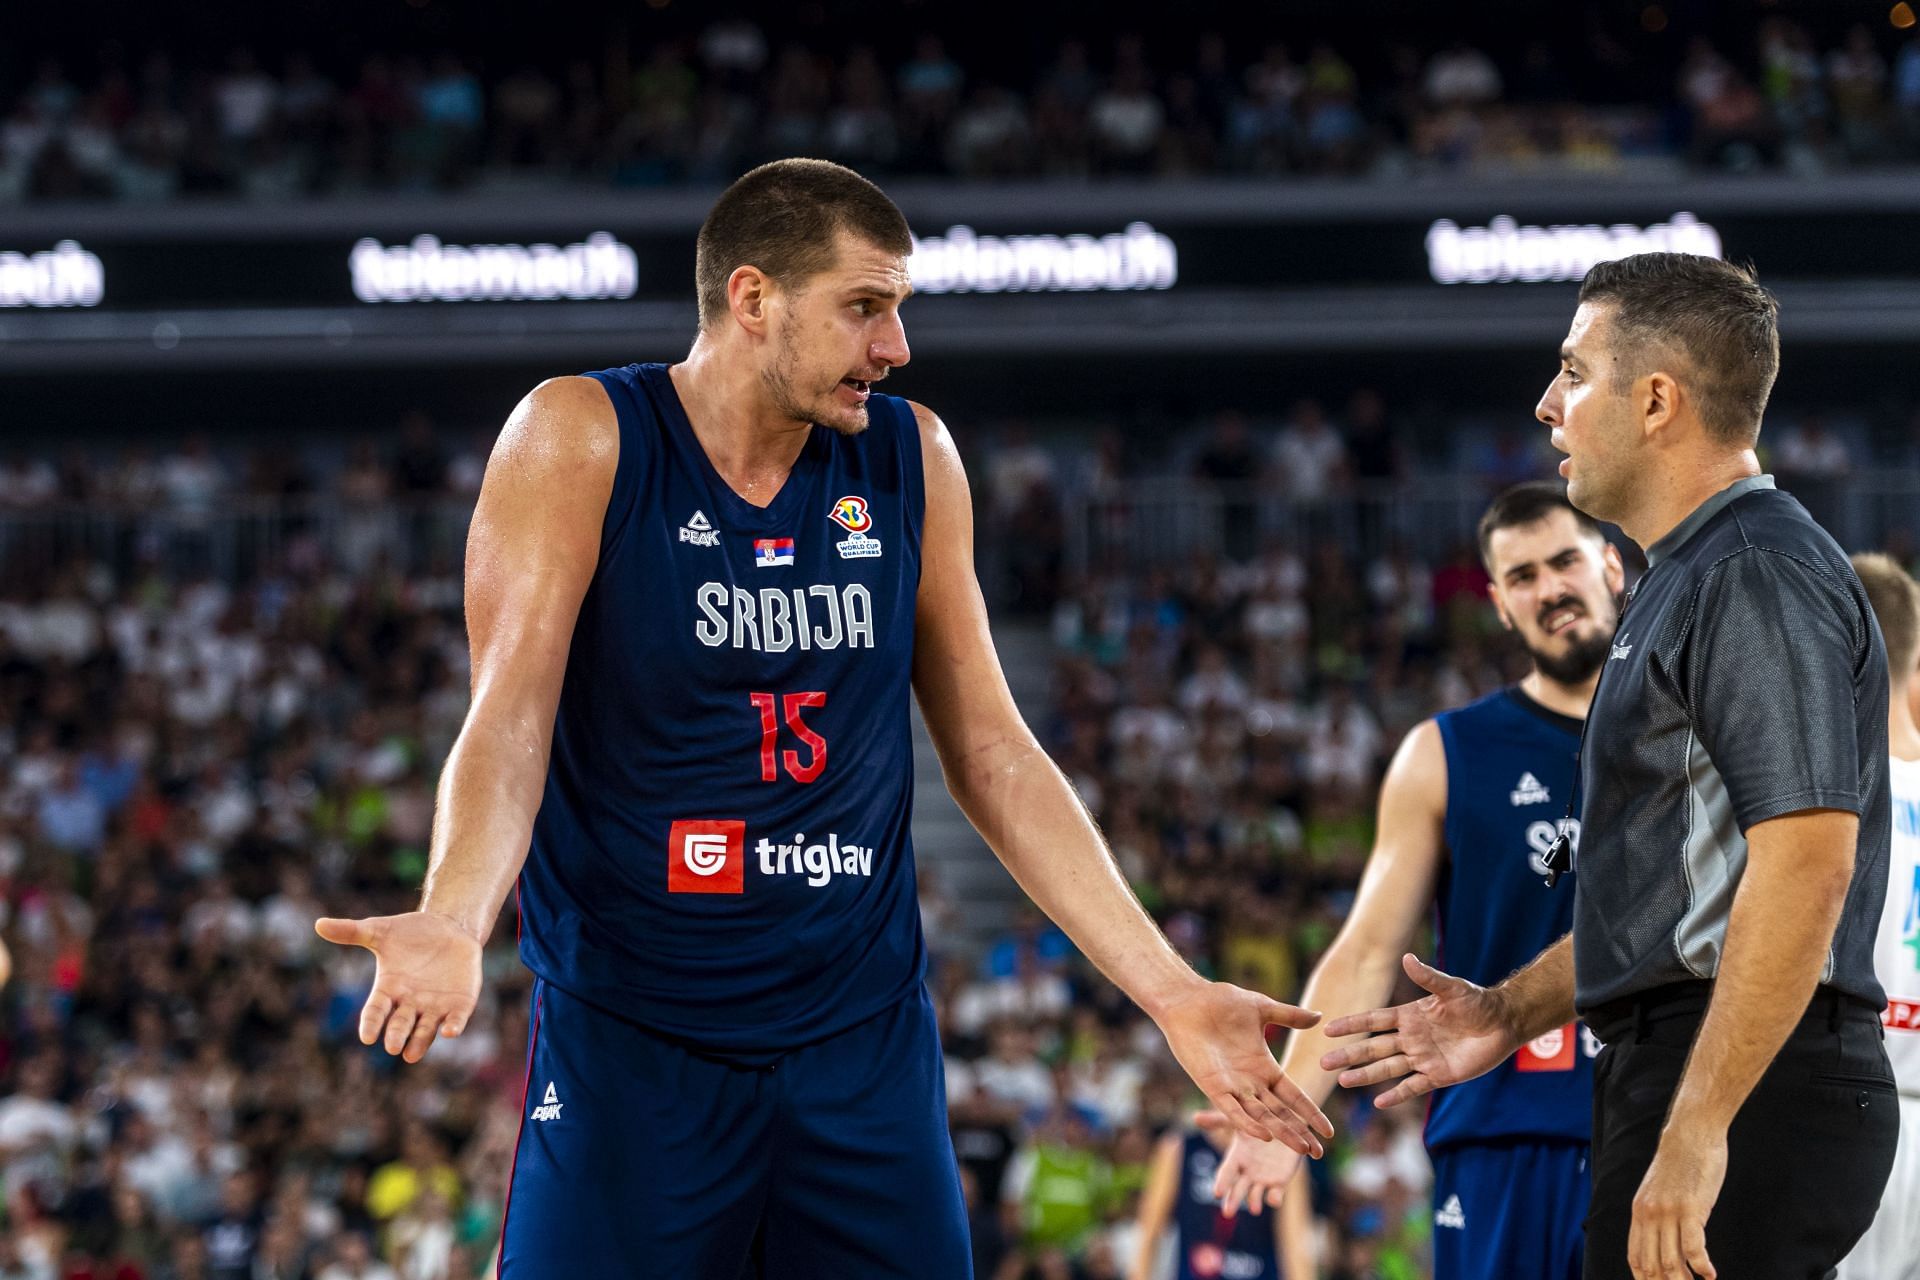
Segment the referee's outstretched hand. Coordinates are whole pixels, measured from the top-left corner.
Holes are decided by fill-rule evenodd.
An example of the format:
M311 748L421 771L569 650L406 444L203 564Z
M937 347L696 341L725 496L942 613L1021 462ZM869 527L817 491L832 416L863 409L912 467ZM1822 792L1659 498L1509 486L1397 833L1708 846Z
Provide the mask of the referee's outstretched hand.
M1398 1083L1375 1099L1375 1107L1393 1106L1440 1088L1468 1081L1492 1069L1519 1047L1497 997L1474 983L1431 968L1409 953L1403 957L1403 969L1413 981L1431 994L1404 1005L1343 1016L1330 1021L1323 1033L1332 1038L1369 1033L1370 1038L1326 1053L1320 1061L1324 1070L1339 1070L1338 1082L1346 1088L1358 1088L1398 1079Z
M456 1037L462 1032L477 1002L481 986L482 943L445 916L417 911L398 915L357 919L323 918L316 921L314 930L328 942L365 947L376 955L376 979L359 1021L360 1040L368 1046L382 1041L387 1052L413 1064L424 1057L437 1036Z

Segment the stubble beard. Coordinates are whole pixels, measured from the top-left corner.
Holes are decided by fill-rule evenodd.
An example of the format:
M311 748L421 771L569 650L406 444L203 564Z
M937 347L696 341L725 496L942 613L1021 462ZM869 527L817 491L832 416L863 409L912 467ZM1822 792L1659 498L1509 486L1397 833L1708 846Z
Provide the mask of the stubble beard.
M783 325L780 330L772 363L762 373L762 381L774 406L782 416L794 421L823 426L844 436L855 436L865 431L869 424L865 404L850 409L834 403L831 398L839 385L837 381L824 397L816 397L809 403L798 390L799 366L798 352L787 327Z

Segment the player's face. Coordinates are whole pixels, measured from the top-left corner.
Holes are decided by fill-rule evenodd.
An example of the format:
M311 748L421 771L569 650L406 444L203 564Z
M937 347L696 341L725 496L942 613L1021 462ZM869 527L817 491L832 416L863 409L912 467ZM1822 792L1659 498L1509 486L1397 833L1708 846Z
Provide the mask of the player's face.
M1533 524L1497 529L1489 538L1490 594L1504 625L1517 633L1537 668L1550 679L1572 686L1591 676L1607 658L1618 620L1617 599L1624 585L1624 572L1616 550L1580 526L1569 512L1557 510Z
M846 434L857 434L868 427L866 402L874 384L911 359L898 309L911 292L905 258L840 231L834 264L785 294L775 320L772 358L762 375L778 409L794 421L815 423Z
M1611 348L1611 304L1583 303L1578 309L1561 350L1560 370L1536 406L1536 418L1552 427L1552 447L1568 455L1558 470L1568 481L1568 497L1576 507L1597 519L1617 521L1629 510L1639 459L1639 433L1631 411L1632 399L1624 390L1616 393L1615 363L1618 353Z

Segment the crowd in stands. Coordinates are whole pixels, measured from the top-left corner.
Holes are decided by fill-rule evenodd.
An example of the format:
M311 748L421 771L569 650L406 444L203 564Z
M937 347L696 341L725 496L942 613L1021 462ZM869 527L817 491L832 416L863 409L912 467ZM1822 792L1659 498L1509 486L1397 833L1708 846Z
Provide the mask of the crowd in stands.
M404 1069L354 1036L371 957L317 942L313 918L406 910L426 868L436 775L467 706L458 524L408 498L470 506L488 441L448 442L418 415L383 440L352 445L324 466L283 445L235 454L202 437L156 449L0 458L0 928L16 967L0 999L0 1280L462 1280L488 1273L521 1109L529 979L516 960L510 908L487 952L484 998L466 1033ZM1515 674L1515 657L1484 606L1478 562L1449 548L1254 538L1250 551L1183 567L1061 567L1060 495L1109 485L1141 469L1118 439L1065 449L1012 428L970 455L998 537L1042 556L997 555L1013 596L1050 619L1059 650L1054 694L1034 724L1103 825L1120 866L1180 950L1203 971L1288 998L1339 925L1366 855L1380 765L1408 725ZM922 890L953 1121L981 1275L999 1280L1115 1280L1133 1265L1132 1213L1154 1140L1196 1103L1152 1026L1035 915L998 938L976 940L936 874ZM1309 1171L1323 1274L1346 1280L1410 1280L1424 1273L1430 1215L1417 1109L1384 1115L1342 1098L1339 1147ZM1286 481L1299 502L1337 503L1358 487L1407 483L1413 453L1378 397L1362 392L1334 414L1303 401L1278 425L1229 414L1182 446L1196 485ZM1778 441L1779 464L1834 475L1864 462L1855 438L1801 422ZM276 532L223 559L208 531L266 501L283 504ZM1473 463L1546 473L1527 448L1495 443ZM100 542L94 526L38 518L84 508L122 531Z
M976 178L1223 174L1391 174L1451 170L1608 170L1647 155L1741 170L1772 164L1810 171L1920 159L1920 41L1862 24L1820 43L1801 24L1780 16L1734 39L1589 32L1536 40L1499 58L1465 40L1427 49L1395 44L1380 58L1357 63L1330 42L1291 28L1251 42L1218 33L1066 39L1023 67L956 57L936 32L881 43L805 40L735 17L680 35L646 35L608 57L546 67L510 51L388 52L328 66L305 54L135 52L116 45L82 67L49 57L0 101L0 202L109 198L137 202L207 194L268 200L372 190L519 189L565 183L626 188L725 181L761 160L804 153L838 159L875 176L936 175ZM1648 84L1627 103L1579 86Z

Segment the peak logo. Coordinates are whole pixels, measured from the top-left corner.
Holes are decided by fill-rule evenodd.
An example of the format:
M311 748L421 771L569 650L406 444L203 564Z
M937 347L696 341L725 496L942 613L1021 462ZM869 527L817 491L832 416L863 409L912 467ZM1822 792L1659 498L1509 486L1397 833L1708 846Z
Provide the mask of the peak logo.
M850 532L865 533L873 524L865 498L858 496L846 496L839 499L830 513L829 518Z
M745 823L739 820L681 820L673 822L669 835L668 889L670 893L739 894L744 893L744 857Z
M720 536L718 531L714 529L702 510L696 510L692 517L678 531L678 541L704 547L716 547L720 545Z

